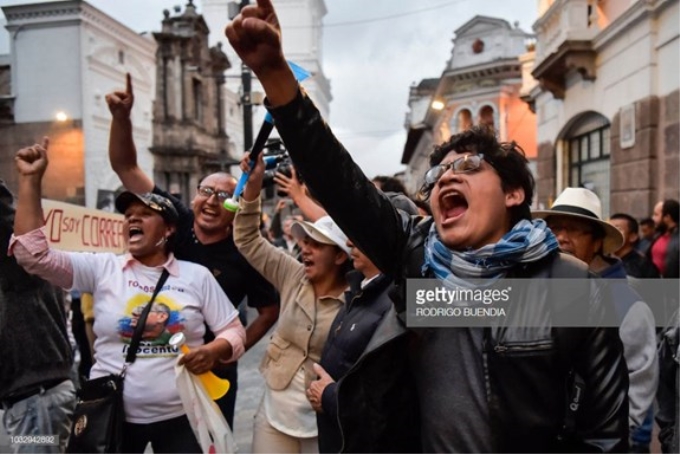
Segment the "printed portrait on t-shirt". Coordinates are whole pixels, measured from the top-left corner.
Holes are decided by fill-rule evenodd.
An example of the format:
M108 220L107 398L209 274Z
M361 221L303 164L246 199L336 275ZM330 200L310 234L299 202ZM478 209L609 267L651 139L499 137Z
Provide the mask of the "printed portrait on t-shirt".
M147 317L142 336L142 340L145 344L154 346L167 345L170 338L173 334L184 331L184 320L180 311L181 308L171 300L159 294L157 298L152 305ZM145 294L139 294L132 297L126 306L125 314L119 321L119 334L124 342L129 343L143 311L148 302L149 295Z

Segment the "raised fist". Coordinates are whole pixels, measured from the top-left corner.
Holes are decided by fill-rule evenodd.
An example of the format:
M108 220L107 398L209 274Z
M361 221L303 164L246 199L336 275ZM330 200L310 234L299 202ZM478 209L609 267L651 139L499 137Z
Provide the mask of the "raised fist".
M15 164L20 175L25 176L30 176L34 175L42 178L47 167L48 163L47 154L47 150L49 143L48 137L44 137L42 144L34 144L33 146L21 149L17 153L15 157Z

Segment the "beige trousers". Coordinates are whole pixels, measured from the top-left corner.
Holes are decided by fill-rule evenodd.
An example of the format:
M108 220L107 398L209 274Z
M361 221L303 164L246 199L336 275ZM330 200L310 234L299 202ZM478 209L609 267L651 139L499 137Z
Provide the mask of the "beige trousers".
M319 454L318 437L306 438L302 438L291 436L280 431L273 427L267 419L264 407L264 399L263 397L254 419L254 423L252 449L253 454L268 453L290 453Z

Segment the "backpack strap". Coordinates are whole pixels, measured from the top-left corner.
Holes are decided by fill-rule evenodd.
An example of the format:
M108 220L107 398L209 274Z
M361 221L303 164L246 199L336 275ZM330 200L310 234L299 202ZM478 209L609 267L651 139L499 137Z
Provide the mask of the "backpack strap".
M167 269L163 268L162 272L156 285L153 294L140 315L136 325L125 360L125 364L121 375L124 375L127 367L135 361L137 352L145 327L148 315L158 294L164 285L169 275Z

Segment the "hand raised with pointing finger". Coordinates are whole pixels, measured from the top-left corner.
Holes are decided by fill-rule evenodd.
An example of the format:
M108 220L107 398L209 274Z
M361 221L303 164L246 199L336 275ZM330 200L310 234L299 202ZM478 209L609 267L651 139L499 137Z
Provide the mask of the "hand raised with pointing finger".
M129 119L134 102L134 97L131 77L128 72L126 75L126 87L125 91L115 91L112 93L107 94L105 98L112 116L116 119Z
M47 149L49 145L49 138L44 136L42 144L35 144L32 146L21 149L16 153L15 160L16 167L20 175L25 176L37 176L41 178L43 176L48 164L47 153Z

